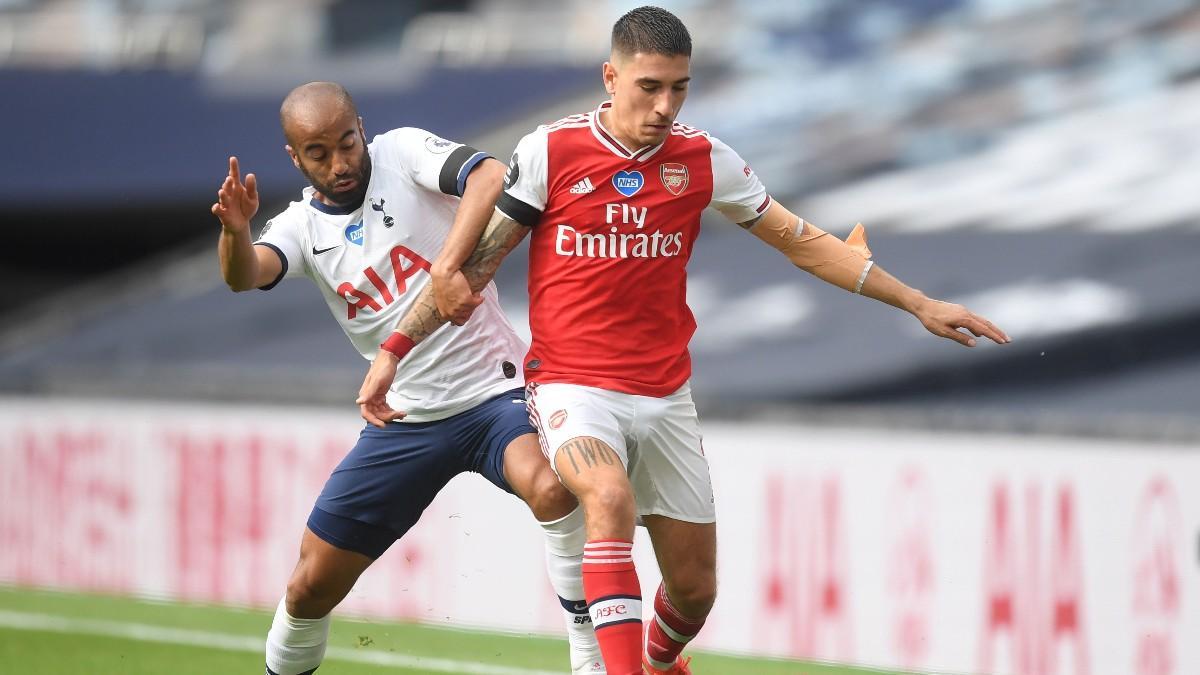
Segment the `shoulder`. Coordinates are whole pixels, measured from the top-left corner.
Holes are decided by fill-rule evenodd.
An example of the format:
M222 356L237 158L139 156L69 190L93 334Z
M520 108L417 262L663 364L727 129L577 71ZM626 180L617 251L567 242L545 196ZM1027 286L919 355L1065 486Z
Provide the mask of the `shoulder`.
M418 127L401 127L375 136L370 145L371 153L373 158L384 158L402 156L413 156L418 153L423 152L435 155L446 154L459 145L432 132Z
M689 154L706 154L717 158L727 147L707 131L681 123L677 122L672 125L670 133L671 142L675 147L680 148Z
M550 123L540 125L523 137L519 144L528 147L548 145L550 136L560 134L565 131L590 127L591 112L571 115Z
M532 133L541 133L545 135L566 129L585 127L589 126L592 113L588 112L570 115L550 123L541 125Z
M378 134L372 138L371 146L384 147L410 145L423 143L426 137L435 137L432 133L420 128L412 127L401 127Z
M287 207L271 218L268 222L280 226L301 226L307 223L310 219L314 212L309 203L310 197L308 188L299 200L290 202Z
M707 131L699 128L678 122L672 125L671 134L673 142L679 143L697 150L709 152L715 157L731 150L729 146Z
M567 116L552 123L540 125L522 138L517 147L525 160L546 155L556 148L555 153L571 151L585 134L590 136L591 118L592 112Z
M711 140L717 140L708 133L708 132L692 126L677 121L672 124L671 135L686 138L703 138Z
M397 128L376 135L372 138L368 148L374 154L381 150L389 150L406 144L411 141L412 135L409 128Z
M302 238L307 230L312 214L306 198L302 201L293 201L287 207L270 218L265 222L255 241L257 242L266 240L269 236L276 240L280 238Z
M744 163L739 154L731 147L717 137L704 130L677 122L673 124L671 135L676 141L691 146L698 151L708 152L714 165L736 164Z
M426 130L413 127L401 127L374 136L369 147L372 157L377 160L395 157L414 148L421 147L425 144L427 138L433 139L438 138Z

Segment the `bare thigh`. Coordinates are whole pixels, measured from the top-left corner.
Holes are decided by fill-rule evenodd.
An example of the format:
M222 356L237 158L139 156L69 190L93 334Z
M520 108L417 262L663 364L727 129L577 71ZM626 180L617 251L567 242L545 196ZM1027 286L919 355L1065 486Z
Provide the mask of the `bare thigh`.
M556 451L554 460L563 484L576 496L583 507L588 540L606 539L633 540L635 525L635 506L633 490L620 457L609 445L597 438L582 436L567 440Z

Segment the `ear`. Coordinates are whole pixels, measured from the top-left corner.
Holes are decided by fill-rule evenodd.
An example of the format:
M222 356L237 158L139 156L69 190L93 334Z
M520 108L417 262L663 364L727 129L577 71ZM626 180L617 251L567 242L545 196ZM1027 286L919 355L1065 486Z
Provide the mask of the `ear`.
M365 133L365 129L363 124L363 120L361 116L357 117L358 127L361 136L365 145L366 138Z
M615 94L616 88L616 83L617 71L610 61L606 61L602 66L602 79L607 93L611 96Z
M290 144L283 147L291 159L293 163L296 168L301 168L298 156Z

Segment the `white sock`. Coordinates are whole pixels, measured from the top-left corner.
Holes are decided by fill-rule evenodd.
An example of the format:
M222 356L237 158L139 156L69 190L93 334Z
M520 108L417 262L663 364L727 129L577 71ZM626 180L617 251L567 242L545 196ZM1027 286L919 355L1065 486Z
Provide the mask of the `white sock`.
M572 674L602 675L606 672L585 599L581 574L581 565L586 536L582 508L577 507L574 511L558 520L540 523L545 533L547 572L552 585L562 604L569 645Z
M307 619L292 617L286 610L286 598L279 603L266 643L266 666L277 675L299 675L313 670L321 664L325 652L331 621L331 614L319 619Z

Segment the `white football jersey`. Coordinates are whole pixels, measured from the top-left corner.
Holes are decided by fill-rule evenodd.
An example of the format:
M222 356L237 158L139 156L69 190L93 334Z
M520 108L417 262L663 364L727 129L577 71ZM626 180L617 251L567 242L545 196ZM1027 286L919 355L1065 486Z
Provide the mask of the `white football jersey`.
M267 223L255 244L273 248L284 266L279 278L262 288L267 291L284 278L307 276L317 285L332 313L361 355L370 362L428 282L430 265L444 246L470 170L488 155L416 128L401 128L376 136L368 147L373 168L363 205L352 210L327 205L315 199L313 187L304 188L303 197ZM401 362L387 398L390 406L408 413L403 421L420 422L447 418L510 389L524 385L520 365L526 348L500 309L494 282L483 291L484 301L463 327L445 326L416 346Z

